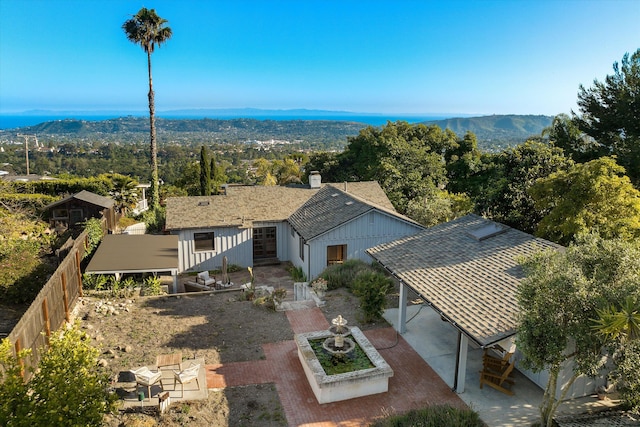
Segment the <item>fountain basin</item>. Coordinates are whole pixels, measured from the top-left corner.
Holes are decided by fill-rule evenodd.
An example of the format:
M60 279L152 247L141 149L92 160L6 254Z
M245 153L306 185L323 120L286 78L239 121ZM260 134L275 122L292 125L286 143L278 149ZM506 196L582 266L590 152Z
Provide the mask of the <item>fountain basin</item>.
M306 376L317 400L321 404L381 393L388 391L388 379L393 376L393 371L358 327L351 327L351 337L367 355L374 367L341 374L331 375L326 374L308 340L328 338L334 335L329 331L324 331L296 334L295 339L298 350L298 355Z

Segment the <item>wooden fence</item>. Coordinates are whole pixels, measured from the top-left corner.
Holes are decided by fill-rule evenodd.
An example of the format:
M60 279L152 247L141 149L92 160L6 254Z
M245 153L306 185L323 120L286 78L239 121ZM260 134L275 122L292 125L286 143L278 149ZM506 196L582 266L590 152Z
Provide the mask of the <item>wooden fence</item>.
M31 355L19 361L23 367L36 367L42 356L41 352L47 347L50 335L64 324L70 322L73 309L78 299L82 294L82 278L81 263L88 240L88 234L85 229L77 238L67 254L51 277L38 294L35 299L8 336L12 344L15 356L21 349L31 349ZM30 369L24 369L25 379L29 379L31 375ZM103 234L106 232L106 220L102 219Z

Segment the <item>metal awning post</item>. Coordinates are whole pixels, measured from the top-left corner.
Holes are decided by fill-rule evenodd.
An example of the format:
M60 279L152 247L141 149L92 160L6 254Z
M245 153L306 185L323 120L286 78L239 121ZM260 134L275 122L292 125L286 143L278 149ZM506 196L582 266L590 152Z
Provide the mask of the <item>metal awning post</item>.
M407 287L401 280L400 283L399 305L398 316L398 320L397 324L396 329L398 333L403 334L406 330L406 322L407 300L407 293L408 295Z
M464 392L465 387L466 375L466 370L468 350L468 337L460 331L458 331L458 342L456 356L456 364L454 382L453 389L456 393L460 393Z

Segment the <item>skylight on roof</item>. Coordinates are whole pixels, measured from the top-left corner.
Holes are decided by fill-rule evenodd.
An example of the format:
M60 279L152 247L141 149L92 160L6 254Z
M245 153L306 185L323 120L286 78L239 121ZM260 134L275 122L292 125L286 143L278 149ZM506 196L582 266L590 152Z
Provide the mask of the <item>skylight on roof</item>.
M200 201L198 204L198 206L209 206L209 201Z
M351 205L355 202L351 201L347 201L346 203L345 201L345 205Z
M331 194L331 197L337 197L338 195L338 193L335 193Z
M492 222L481 227L467 232L468 235L478 241L482 241L490 238L500 234L506 231L508 227Z

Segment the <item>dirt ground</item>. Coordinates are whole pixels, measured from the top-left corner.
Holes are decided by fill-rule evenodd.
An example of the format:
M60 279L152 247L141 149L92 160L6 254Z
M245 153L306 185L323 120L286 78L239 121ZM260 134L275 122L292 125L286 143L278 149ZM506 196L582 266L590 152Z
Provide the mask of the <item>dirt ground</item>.
M116 384L120 374L136 367L154 364L156 355L181 351L184 359L204 358L206 364L228 363L264 359L262 344L293 340L293 334L284 312L277 312L243 300L240 291L209 294L188 293L181 296L145 297L122 299L82 298L76 309L77 318L82 319L82 325L102 352L103 361ZM275 387L272 383L252 386L230 387L220 391L210 390L208 400L176 403L161 417L153 407L130 409L108 419L107 425L112 426L247 426L263 427L288 425ZM371 325L359 322L358 299L345 289L326 292L326 305L321 309L329 322L339 314L348 319L350 325L359 327L364 330L389 326L384 320ZM288 277L279 279L282 287L288 288L288 300L292 299L293 281ZM258 267L255 271L258 285L261 277L273 271L274 267ZM245 277L231 277L242 284ZM120 395L131 391L116 390Z

